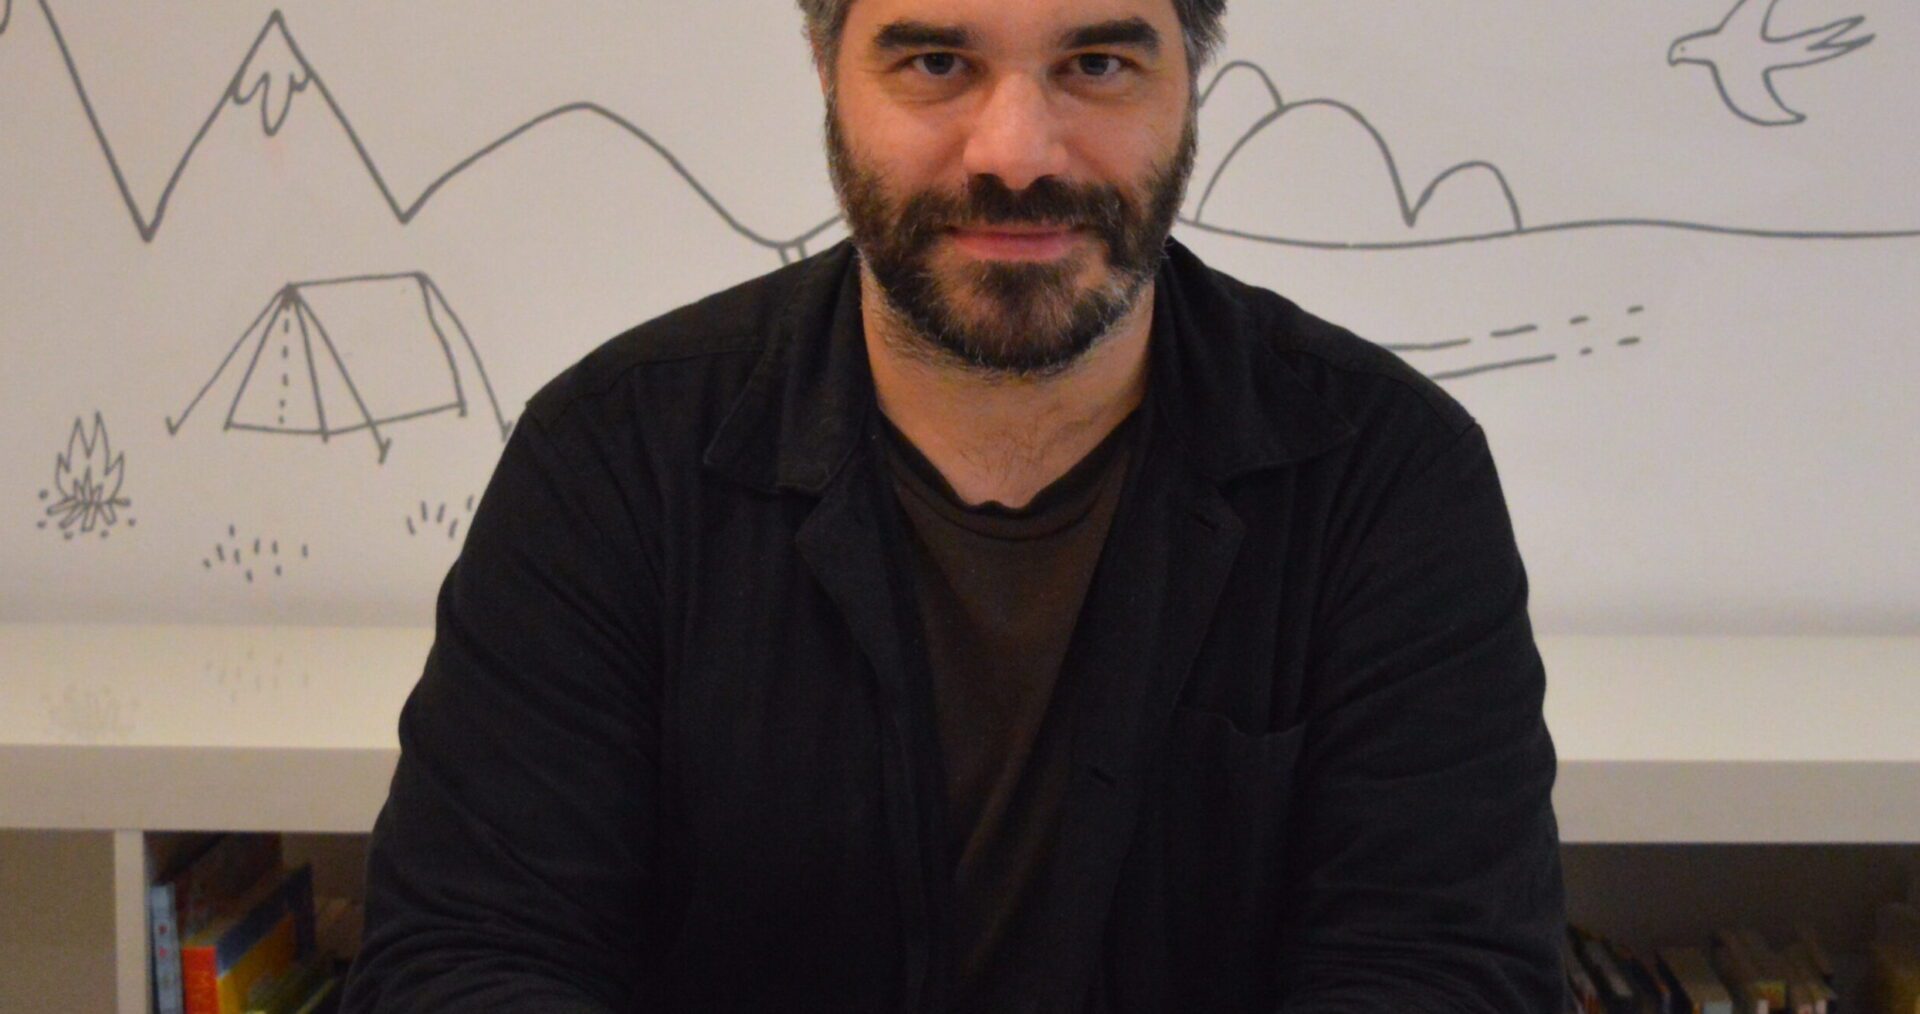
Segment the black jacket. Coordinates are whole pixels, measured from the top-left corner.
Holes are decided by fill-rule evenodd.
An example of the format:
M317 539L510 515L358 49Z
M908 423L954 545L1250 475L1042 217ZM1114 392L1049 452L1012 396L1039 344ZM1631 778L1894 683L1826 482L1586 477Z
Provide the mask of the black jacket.
M541 389L513 432L439 597L433 650L400 718L401 759L370 844L366 930L344 1011L933 1011L949 986L951 885L931 695L901 544L904 520L884 474L883 437L858 323L857 257L845 244L618 335ZM1040 888L1049 928L1027 1009L1043 1011L1557 1012L1564 915L1542 669L1526 611L1527 583L1484 431L1452 397L1396 357L1266 291L1234 282L1173 243L1157 283L1145 435L1075 634L1074 767L1055 855Z

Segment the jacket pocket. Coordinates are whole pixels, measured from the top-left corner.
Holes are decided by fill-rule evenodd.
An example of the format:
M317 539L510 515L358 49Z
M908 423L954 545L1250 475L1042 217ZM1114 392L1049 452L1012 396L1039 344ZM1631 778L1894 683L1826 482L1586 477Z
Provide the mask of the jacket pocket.
M1306 723L1267 733L1244 732L1223 715L1182 705L1173 712L1160 786L1164 817L1168 946L1175 994L1224 1005L1214 1009L1232 1009L1270 994L1287 815L1291 807L1295 766L1305 737Z

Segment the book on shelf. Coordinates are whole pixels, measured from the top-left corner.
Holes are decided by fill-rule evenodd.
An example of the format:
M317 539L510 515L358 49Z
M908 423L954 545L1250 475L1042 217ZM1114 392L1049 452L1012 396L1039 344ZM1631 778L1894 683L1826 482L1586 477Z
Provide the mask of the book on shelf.
M1567 978L1571 1007L1568 1014L1606 1014L1601 1004L1599 993L1584 965L1575 955L1572 928L1560 941L1562 963Z
M1797 1014L1837 1014L1833 1008L1837 1005L1838 997L1828 975L1824 975L1804 942L1796 940L1783 947L1782 953L1788 967L1789 980L1788 999L1789 1008Z
M1704 948L1690 946L1660 948L1656 952L1658 971L1676 998L1676 1010L1690 1014L1733 1014L1733 999L1715 971Z
M151 843L148 848L148 867L152 877L147 896L154 1011L158 1014L185 1014L184 980L180 950L181 942L203 930L226 907L231 906L282 864L281 838L276 834L206 834L181 837L170 855Z
M1569 925L1569 933L1574 943L1574 955L1590 978L1599 998L1600 1009L1608 1014L1638 1014L1638 1002L1637 995L1625 972L1603 940L1597 935L1578 925Z
M1709 952L1711 964L1735 999L1736 1010L1744 1014L1771 1014L1785 1007L1785 983L1783 979L1767 977L1738 930L1721 930L1714 932Z
M1870 945L1869 1010L1874 1014L1920 1014L1920 906L1908 903L1893 902L1878 906L1875 915L1875 938Z
M1832 962L1811 928L1803 926L1796 928L1794 941L1792 945L1803 950L1821 979L1832 986L1836 980L1836 974Z
M249 991L243 1007L244 1014L294 1014L314 1008L329 995L338 984L339 978L333 957L322 951L317 951L275 976L255 983Z
M198 933L185 939L180 947L186 1014L244 1014L248 994L255 984L281 974L314 951L314 908L311 863L268 877L230 911L217 917Z
M359 951L365 916L364 904L345 898L333 897L319 900L316 906L316 922L315 937L318 950L334 956L352 956Z
M1614 956L1616 964L1622 969L1633 991L1633 1009L1641 1014L1670 1014L1677 1010L1675 996L1647 963L1623 944L1602 938L1604 943Z
M1920 958L1910 950L1882 940L1875 940L1869 947L1871 966L1869 986L1869 1010L1875 1014L1920 1014Z

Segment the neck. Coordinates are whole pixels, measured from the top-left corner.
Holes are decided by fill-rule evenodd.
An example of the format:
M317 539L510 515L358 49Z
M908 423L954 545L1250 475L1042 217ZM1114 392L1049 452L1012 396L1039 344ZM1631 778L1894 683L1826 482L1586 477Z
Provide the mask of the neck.
M914 350L924 339L902 332L902 324L887 312L877 284L863 266L861 282L865 344L881 411L943 475L963 501L1021 507L1085 456L1141 403L1147 383L1147 345L1155 295L1152 283L1143 289L1134 309L1068 370L1038 379L987 375Z

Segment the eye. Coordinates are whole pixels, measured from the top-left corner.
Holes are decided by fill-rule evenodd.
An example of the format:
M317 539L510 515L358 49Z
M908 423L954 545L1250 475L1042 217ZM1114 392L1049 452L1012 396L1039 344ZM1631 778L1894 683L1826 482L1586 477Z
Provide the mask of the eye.
M1119 75L1126 67L1126 62L1120 57L1112 54L1098 53L1079 54L1073 58L1073 69L1086 77L1098 79L1108 79Z
M961 59L957 54L946 52L933 52L915 56L908 61L909 65L930 77L937 78L949 78L957 75L963 67Z

